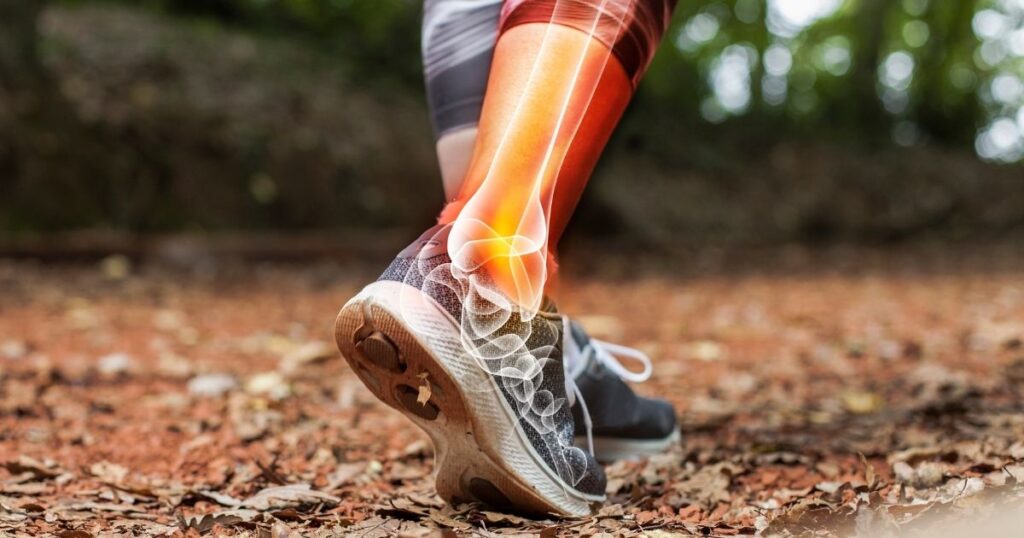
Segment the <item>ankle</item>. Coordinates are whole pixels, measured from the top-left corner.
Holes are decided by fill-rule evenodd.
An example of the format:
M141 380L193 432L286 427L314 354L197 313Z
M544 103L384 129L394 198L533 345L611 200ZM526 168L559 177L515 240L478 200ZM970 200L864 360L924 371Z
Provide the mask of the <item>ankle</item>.
M524 311L536 312L540 306L548 277L548 258L545 245L520 235L505 236L497 232L494 228L479 220L459 218L453 224L448 243L449 255L455 268L466 275L477 275L477 283L498 292Z

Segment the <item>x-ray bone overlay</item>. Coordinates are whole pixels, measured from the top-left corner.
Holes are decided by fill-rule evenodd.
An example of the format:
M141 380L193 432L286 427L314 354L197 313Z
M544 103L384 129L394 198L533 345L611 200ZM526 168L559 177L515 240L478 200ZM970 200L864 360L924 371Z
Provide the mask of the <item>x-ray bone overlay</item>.
M463 349L480 366L483 377L475 390L501 390L519 418L540 436L561 479L574 487L584 476L588 460L582 450L573 446L574 434L570 423L554 420L557 413L568 413L569 402L557 385L565 383L567 396L573 394L561 366L561 317L539 312L548 275L549 210L567 149L574 141L608 66L624 69L633 84L646 67L671 10L667 0L507 0L502 13L502 32L521 24L546 23L544 34L528 77L483 180L447 230L449 262L436 265L426 258L413 263L405 280L429 295L455 297L461 311L460 330ZM539 134L544 144L531 148L512 147L510 135L526 128ZM424 318L413 315L411 302L405 320L415 329L427 334L431 328L416 326ZM565 32L580 33L566 40ZM537 103L547 106L537 111Z

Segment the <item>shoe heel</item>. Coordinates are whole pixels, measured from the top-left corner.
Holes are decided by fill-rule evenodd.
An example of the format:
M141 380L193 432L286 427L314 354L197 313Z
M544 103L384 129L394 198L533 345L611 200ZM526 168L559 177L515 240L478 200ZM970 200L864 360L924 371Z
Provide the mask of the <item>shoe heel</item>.
M392 289L359 295L340 310L335 325L335 340L342 354L355 373L377 398L408 417L429 436L435 447L435 479L438 495L450 503L480 502L493 507L528 514L584 515L591 512L591 502L569 497L565 489L540 491L534 482L548 480L543 469L526 454L525 442L519 438L502 409L501 395L493 393L492 382L477 364L459 356L461 345L457 326L437 315L435 306L399 301L398 296L409 291ZM446 362L434 353L448 357Z

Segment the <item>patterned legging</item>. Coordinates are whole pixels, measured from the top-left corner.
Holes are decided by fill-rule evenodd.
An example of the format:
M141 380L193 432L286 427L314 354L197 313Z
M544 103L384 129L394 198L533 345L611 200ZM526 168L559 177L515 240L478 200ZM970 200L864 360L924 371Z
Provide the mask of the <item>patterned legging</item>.
M575 28L592 35L610 48L635 85L646 69L665 30L676 0L426 0L424 9L422 48L428 97L436 136L478 124L494 47L500 34L515 26L530 23L551 23Z

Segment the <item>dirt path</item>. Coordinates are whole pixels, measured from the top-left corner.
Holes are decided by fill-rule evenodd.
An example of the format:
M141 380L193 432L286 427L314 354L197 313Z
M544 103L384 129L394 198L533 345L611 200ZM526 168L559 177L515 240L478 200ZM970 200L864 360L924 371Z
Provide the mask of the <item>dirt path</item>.
M1024 254L980 250L921 257L909 252L865 253L853 249L826 256L767 251L734 272L701 256L679 270L647 270L626 280L620 264L565 278L562 309L578 315L597 337L640 347L656 358L656 376L638 390L667 397L678 407L685 431L681 447L650 461L615 464L608 469L610 502L595 519L541 522L467 506L447 508L432 494L430 446L425 437L363 390L328 341L336 308L373 274L371 268L318 264L303 266L209 266L192 273L166 272L150 264L135 269L114 258L100 266L52 267L0 260L0 465L0 532L71 537L117 533L156 535L174 533L264 534L285 528L326 535L432 535L440 528L461 533L624 534L785 534L834 533L934 535L955 521L1001 522L998 516L1024 519L1024 365Z

